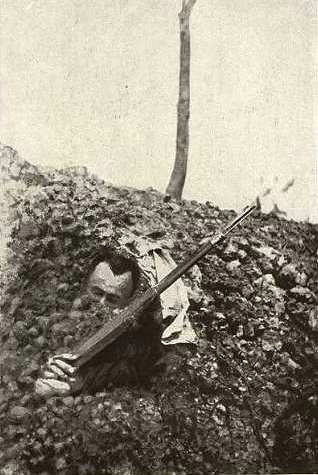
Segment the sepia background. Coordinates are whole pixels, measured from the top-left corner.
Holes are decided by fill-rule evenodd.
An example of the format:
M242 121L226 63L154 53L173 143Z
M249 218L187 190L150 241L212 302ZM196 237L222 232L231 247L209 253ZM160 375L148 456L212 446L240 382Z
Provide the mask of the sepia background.
M84 165L101 177L115 184L144 188L150 186L165 191L175 156L176 110L178 91L179 46L178 15L182 1L166 0L115 0L0 0L1 80L0 141L17 149L22 157L35 164L55 166ZM317 189L317 117L315 113L317 6L316 0L198 0L191 15L192 54L191 59L191 104L189 165L184 197L201 201L209 200L222 207L239 209L268 187L282 188L288 180L295 178L295 184L285 193L278 193L279 206L294 218L318 222Z

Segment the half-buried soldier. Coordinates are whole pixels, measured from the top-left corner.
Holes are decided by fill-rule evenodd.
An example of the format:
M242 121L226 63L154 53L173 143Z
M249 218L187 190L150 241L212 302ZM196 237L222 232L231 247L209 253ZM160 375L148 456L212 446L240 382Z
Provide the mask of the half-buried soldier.
M144 382L149 376L154 364L164 354L164 345L191 343L195 343L195 335L186 314L189 304L187 297L187 290L180 278L170 289L161 295L160 300L151 305L136 323L134 327L119 338L80 369L75 368L76 354L68 353L52 356L48 361L43 371L42 377L36 380L35 391L42 396L47 397L85 392L94 393L112 385L137 384ZM153 285L171 270L175 265L167 250L143 240L133 259L107 253L94 267L89 276L85 289L80 298L73 303L76 308L81 308L81 300L88 300L90 305L96 305L103 308L107 317L115 318L118 311L126 307L140 290L140 281L147 282L148 286Z

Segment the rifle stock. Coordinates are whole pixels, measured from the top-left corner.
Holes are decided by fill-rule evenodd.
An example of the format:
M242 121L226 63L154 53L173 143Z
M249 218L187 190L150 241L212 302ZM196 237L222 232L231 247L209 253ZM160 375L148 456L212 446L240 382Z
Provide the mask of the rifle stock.
M133 300L131 304L116 315L114 319L102 326L101 329L75 350L75 353L78 357L74 365L79 368L86 364L95 356L103 350L120 336L132 327L137 317L163 292L169 287L211 250L215 245L224 240L228 233L229 233L255 209L256 205L251 205L230 223L223 231L216 234L199 248L197 252L195 253L174 269L158 283L153 287L149 289L141 296Z

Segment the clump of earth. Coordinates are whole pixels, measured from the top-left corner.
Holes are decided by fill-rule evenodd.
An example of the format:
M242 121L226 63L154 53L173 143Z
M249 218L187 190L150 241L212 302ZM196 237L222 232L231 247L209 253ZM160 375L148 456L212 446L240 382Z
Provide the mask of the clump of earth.
M317 263L318 225L283 220L272 214L255 213L223 243L201 261L195 271L184 276L189 286L189 317L198 337L198 345L190 351L179 352L171 350L159 361L149 379L139 384L108 388L95 394L51 398L44 400L35 394L34 385L47 358L55 353L71 352L75 345L102 325L102 314L76 311L73 304L80 294L91 264L104 248L120 252L122 236L149 236L170 241L172 258L178 263L197 249L201 240L228 223L236 214L231 210L221 210L215 204L183 200L178 202L152 189L140 190L113 187L91 175L84 169L51 170L37 168L24 161L10 147L1 146L0 151L1 172L5 182L1 210L3 216L0 289L1 295L0 328L1 332L0 449L0 474L134 474L201 475L213 473L315 473L318 469L318 364Z

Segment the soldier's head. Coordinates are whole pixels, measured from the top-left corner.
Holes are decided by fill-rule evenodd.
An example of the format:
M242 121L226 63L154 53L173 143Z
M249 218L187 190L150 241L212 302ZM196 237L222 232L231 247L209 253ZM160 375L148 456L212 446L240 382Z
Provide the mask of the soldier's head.
M106 305L112 307L123 307L132 295L136 286L136 282L138 278L136 268L132 261L123 257L116 255L112 255L106 254L103 259L96 262L89 276L87 284L87 293L91 301Z

